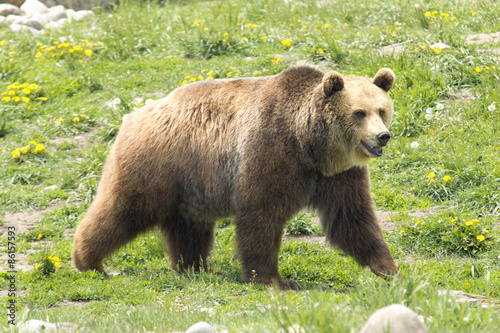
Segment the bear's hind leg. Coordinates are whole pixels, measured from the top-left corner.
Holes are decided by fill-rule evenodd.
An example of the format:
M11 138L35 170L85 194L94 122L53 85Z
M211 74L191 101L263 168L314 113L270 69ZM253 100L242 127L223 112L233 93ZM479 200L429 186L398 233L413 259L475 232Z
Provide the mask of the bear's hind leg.
M126 205L123 203L117 206L107 205L105 200L96 199L77 228L74 238L74 245L72 255L74 265L79 271L95 270L100 272L104 272L102 261L106 257L122 246L134 239L138 234L147 230L152 225L148 215L141 211L135 210L140 205Z
M167 243L168 253L171 259L172 268L177 271L184 272L192 268L198 273L202 267L206 271L208 270L207 263L207 258L212 248L214 240L214 236L215 222L199 221L199 222L190 220L183 217L179 217L176 219L170 219L166 224L161 226L164 235Z

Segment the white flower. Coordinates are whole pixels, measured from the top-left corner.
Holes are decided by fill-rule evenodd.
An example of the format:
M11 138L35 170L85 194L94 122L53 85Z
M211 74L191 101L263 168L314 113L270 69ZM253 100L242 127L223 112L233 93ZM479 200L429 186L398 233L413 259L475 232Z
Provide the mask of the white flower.
M411 146L411 148L415 149L419 147L419 143L417 142L412 142L410 146Z
M443 110L444 109L444 105L440 103L439 102L436 106L436 109L439 110Z
M152 99L148 99L145 101L145 105L147 105L155 101Z
M433 112L433 109L429 107L429 108L426 109L426 113L430 114L431 113Z
M143 98L136 98L133 100L133 104L137 105L143 103L144 99L143 101Z
M495 111L496 109L495 105L494 104L493 102L492 104L488 106L488 111Z
M425 116L426 121L427 120L431 120L433 117L433 115L429 113L428 112Z
M118 109L118 107L121 102L120 98L114 98L111 102L107 103L107 107L112 109L114 110Z

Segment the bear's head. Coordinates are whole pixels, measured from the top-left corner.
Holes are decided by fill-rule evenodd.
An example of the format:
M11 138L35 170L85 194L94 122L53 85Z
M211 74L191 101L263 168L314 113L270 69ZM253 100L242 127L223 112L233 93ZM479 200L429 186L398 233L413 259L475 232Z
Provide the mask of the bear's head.
M393 111L393 104L388 94L395 81L395 75L392 70L384 68L379 70L373 79L354 76L343 76L337 72L332 71L324 75L321 83L316 90L315 113L316 125L314 131L319 130L324 141L322 147L316 146L317 150L312 154L315 166L325 175L331 175L355 166L365 165L372 157L379 157L383 155L383 147L386 146L391 136L388 129L392 119Z

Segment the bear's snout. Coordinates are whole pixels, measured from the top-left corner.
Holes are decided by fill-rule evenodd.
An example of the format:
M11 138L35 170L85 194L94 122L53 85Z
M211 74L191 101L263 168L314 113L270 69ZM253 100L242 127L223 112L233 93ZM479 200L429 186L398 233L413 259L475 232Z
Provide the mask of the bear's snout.
M386 146L391 137L391 136L389 132L380 132L376 137L379 142L380 142L381 146Z

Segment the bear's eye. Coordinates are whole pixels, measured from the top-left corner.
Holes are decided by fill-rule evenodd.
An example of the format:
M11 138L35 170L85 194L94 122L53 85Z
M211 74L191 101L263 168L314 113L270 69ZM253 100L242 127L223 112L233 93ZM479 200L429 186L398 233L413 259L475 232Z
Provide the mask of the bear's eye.
M356 117L360 118L364 118L366 115L367 114L363 111L356 111L355 114Z
M385 111L384 110L380 110L379 113L380 117L382 117L383 118L385 114Z

